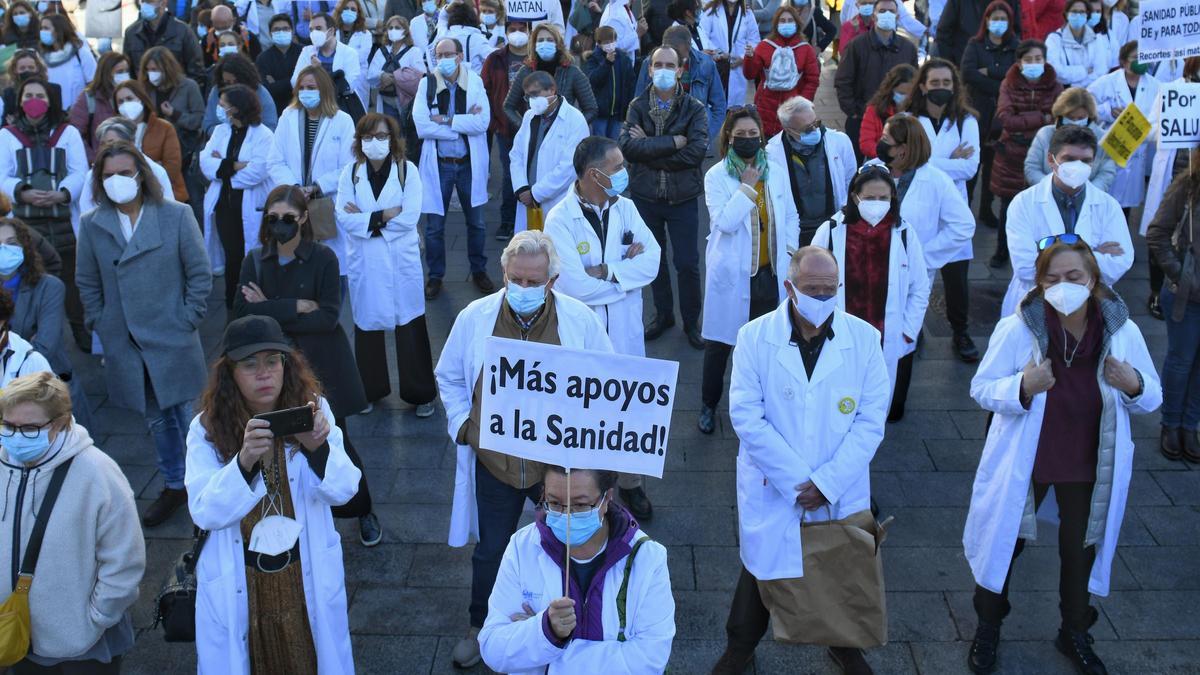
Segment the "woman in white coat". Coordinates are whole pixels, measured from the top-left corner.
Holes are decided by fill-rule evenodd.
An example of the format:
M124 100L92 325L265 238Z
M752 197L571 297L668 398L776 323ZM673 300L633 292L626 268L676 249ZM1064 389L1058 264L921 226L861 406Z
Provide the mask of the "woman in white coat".
M725 370L739 330L745 323L773 310L786 296L783 286L792 252L799 247L799 217L790 190L787 167L768 161L761 119L753 108L744 108L728 113L717 139L716 150L723 159L705 173L705 199L711 225L705 252L706 268L702 335L706 342L702 381L702 406L697 427L707 435L715 430L715 410L723 394Z
M386 19L384 44L373 51L367 69L368 85L377 91L375 110L399 119L401 110L408 105L416 91L417 82L428 72L425 52L414 45L408 22L404 17L393 16Z
M355 351L358 370L369 402L380 400L391 393L384 332L394 329L400 399L415 406L417 417L432 416L437 393L428 331L426 326L419 238L416 228L421 213L422 185L418 169L405 159L405 147L399 126L394 118L370 112L357 125L353 146L355 161L343 169L339 180L336 204L338 227L346 235L349 291L355 327Z
M700 14L699 24L701 33L705 35L710 49L705 51L715 60L727 98L727 107L743 106L746 101L747 81L742 72L742 61L748 47L752 47L760 41L759 27L752 13L747 13L746 3L741 0L709 0ZM731 28L728 17L733 17Z
M216 115L221 120L199 157L200 171L210 181L204 199L206 247L214 270L225 268L224 298L227 309L231 309L238 290L242 257L254 247L262 220L261 209L273 184L268 168L269 155L274 142L274 134L262 122L261 107L256 93L247 86L238 84L221 90Z
M816 232L811 245L829 249L839 263L838 304L841 309L871 324L882 334L882 347L893 389L888 421L899 421L903 416L917 336L921 330L929 298L930 283L919 238L911 226L901 218L896 185L885 166L869 163L850 183L851 200Z
M1099 120L1106 130L1112 126L1116 119L1131 103L1148 118L1154 117L1155 103L1161 83L1147 73L1148 65L1137 63L1137 41L1131 41L1122 46L1120 50L1119 69L1100 77L1087 88L1095 100ZM1155 152L1155 142L1144 142L1136 150L1123 167L1117 169L1116 178L1110 193L1126 211L1142 204L1146 197L1146 185ZM1136 93L1131 96L1131 89Z
M575 175L572 159L577 147L590 133L588 122L582 113L557 92L557 85L549 73L535 71L528 74L521 83L529 108L523 115L521 124L514 138L509 158L512 186L517 202L515 232L525 231L531 206L541 208L543 223L547 213L566 197ZM536 144L531 136L535 134L539 137ZM531 144L535 156L530 158ZM536 133L533 128L535 123L539 126Z
M332 13L334 23L338 28L335 33L338 42L352 48L359 57L361 73L366 74L368 55L374 41L374 37L368 29L366 24L367 18L360 5L358 0L339 0Z
M268 162L272 185L299 185L310 199L321 197L335 197L342 169L353 161L354 124L350 116L338 107L332 80L322 67L310 66L301 70L296 82L293 101L281 115L274 137ZM341 269L348 269L345 248L345 237L339 232L334 238L321 241L336 253Z
M65 15L45 15L41 20L40 36L42 56L46 63L49 81L60 86L64 110L68 110L80 94L95 76L97 65L95 57L87 43L79 38L75 30Z
M225 331L221 355L212 366L209 383L201 397L199 414L192 420L187 439L186 481L189 511L196 526L208 532L197 564L196 643L199 674L293 673L352 674L354 669L349 630L340 534L334 528L330 508L347 502L355 494L361 474L345 454L341 432L333 423L333 415L306 360L291 344L274 318L249 315L231 322ZM312 430L275 439L267 421L251 419L252 415L308 405L314 410Z
M1061 567L1059 587L1062 622L1056 645L1082 673L1106 672L1091 648L1089 630L1098 614L1089 604L1089 592L1106 597L1129 489L1134 448L1129 415L1153 412L1163 400L1160 383L1143 337L1120 297L1103 282L1091 246L1075 235L1057 235L1040 241L1034 289L1023 298L1017 312L1003 318L994 330L986 355L971 383L971 396L993 416L976 476L963 538L965 553L977 584L974 601L979 624L969 658L974 672L989 672L995 663L1001 623L1011 608L1007 598L1012 569L1026 542L1038 536L1036 513L1052 487L1059 517L1058 544Z
M1066 87L1078 86L1086 87L1108 71L1109 58L1107 41L1094 33L1087 24L1090 8L1088 0L1068 0L1064 10L1065 24L1046 38L1046 59L1054 68L1059 80Z
M1105 41L1109 57L1108 69L1118 68L1120 64L1118 58L1121 47L1131 40L1136 40L1138 34L1130 32L1131 21L1127 12L1128 0L1093 0L1088 23ZM1098 15L1099 19L1093 19L1093 15Z

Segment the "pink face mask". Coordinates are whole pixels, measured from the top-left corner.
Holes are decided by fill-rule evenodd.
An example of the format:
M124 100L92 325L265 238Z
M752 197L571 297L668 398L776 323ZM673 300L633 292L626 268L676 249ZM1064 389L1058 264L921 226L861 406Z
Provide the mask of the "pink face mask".
M22 101L22 109L26 116L36 118L45 115L49 109L49 105L47 101L43 99L32 98Z

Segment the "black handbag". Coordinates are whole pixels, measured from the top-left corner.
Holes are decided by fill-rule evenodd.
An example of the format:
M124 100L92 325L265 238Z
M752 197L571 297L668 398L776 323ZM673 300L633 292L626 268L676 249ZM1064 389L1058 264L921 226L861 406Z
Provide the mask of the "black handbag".
M196 566L200 553L209 534L207 530L194 528L193 544L191 549L181 554L156 600L156 614L154 627L162 626L165 642L195 642L195 614L197 591Z

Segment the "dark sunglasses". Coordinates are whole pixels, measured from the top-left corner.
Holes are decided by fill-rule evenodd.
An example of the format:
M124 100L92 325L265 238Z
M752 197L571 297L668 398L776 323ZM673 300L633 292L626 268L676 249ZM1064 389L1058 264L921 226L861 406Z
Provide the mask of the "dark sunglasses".
M275 214L268 214L266 217L267 224L272 225L281 222L289 225L296 224L298 220L297 216L289 213L282 216Z
M1071 233L1062 233L1064 234L1052 235L1042 238L1037 241L1037 251L1043 251L1056 243L1061 243L1067 245L1073 245L1081 242L1082 238L1079 235Z

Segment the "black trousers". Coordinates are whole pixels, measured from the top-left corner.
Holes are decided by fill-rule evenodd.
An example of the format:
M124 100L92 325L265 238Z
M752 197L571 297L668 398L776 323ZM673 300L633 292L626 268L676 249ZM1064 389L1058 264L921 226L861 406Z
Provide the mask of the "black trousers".
M667 239L669 233L671 248L671 259L675 268L679 294L680 316L685 327L698 326L701 309L701 279L699 269L700 261L698 239L699 229L698 210L698 197L676 204L646 200L635 197L634 202L643 220L654 236L662 251L658 275L651 285L653 299L657 316L664 319L674 316L674 302L670 278L667 266Z
M889 412L889 419L897 419L903 416L908 392L910 386L915 352L898 359L896 373L896 380Z
M702 376L702 401L705 406L715 409L721 399L724 387L725 370L733 347L715 340L708 340L705 345ZM749 321L757 318L775 309L778 303L778 289L776 277L768 266L762 268L750 281L750 302Z
M372 512L373 506L367 482L366 470L361 459L351 441L347 428L345 418L335 419L335 425L342 431L344 448L352 464L360 470L361 475L357 493L344 505L331 507L332 517L341 518L356 518L366 516Z
M1058 538L1060 562L1060 608L1063 628L1085 632L1095 620L1095 614L1089 603L1088 582L1096 554L1095 546L1084 546L1094 483L1059 483L1053 485L1059 510L1060 522ZM995 593L977 585L974 596L974 606L980 622L999 625L1012 608L1008 600L1009 584L1015 564L1025 545L1025 539L1018 539L1002 592ZM1035 503L1039 507L1052 485L1033 483Z
M27 659L21 661L13 665L10 672L14 675L116 675L120 673L122 657L117 655L109 664L94 660L67 661L51 666L41 666Z
M1152 296L1157 296L1160 292L1162 288L1165 276L1163 271L1152 254L1148 258L1150 291Z
M967 333L968 323L969 289L968 278L969 259L945 264L941 270L941 275L945 294L947 319L955 335Z
M225 259L224 294L226 308L231 309L237 294L240 280L240 274L245 248L243 224L239 202L236 215L232 213L230 209L218 208L214 218Z
M1008 255L1007 242L1007 232L1006 230L1008 210L1014 198L1001 198L1001 206L998 220L997 235L996 253L1006 256Z
M394 336L400 398L410 404L419 405L431 402L438 396L425 315L420 315L402 326L395 327ZM368 401L373 402L388 396L391 392L385 336L384 330L364 331L356 326L354 335L356 362Z
M860 136L862 120L862 114L855 116L848 116L845 121L845 132L851 140L857 163L860 167L863 163L864 157L860 148Z
M990 186L990 181L995 155L994 148L990 145L984 144L980 151L980 165L976 175L967 182L968 198L968 206L972 202L977 189L980 190L979 220L994 218L991 206L994 198Z
M770 617L769 611L762 602L755 577L743 565L736 587L726 625L728 647L731 651L746 653L753 651L766 632Z
M542 498L542 484L538 483L523 489L513 487L496 478L477 458L475 476L475 485L478 513L479 540L475 546L472 556L472 580L469 610L471 627L481 628L487 616L489 599L497 577L503 555L511 537L517 530L526 499L536 503Z

